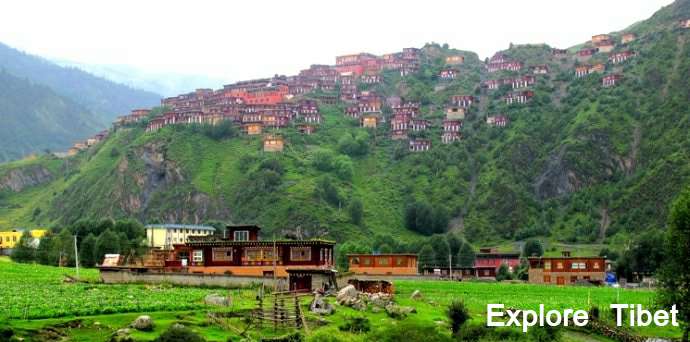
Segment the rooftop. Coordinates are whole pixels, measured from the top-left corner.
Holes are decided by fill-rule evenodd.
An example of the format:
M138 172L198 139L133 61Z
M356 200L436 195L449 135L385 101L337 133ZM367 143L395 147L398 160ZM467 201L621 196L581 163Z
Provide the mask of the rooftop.
M201 230L214 231L217 229L211 226L199 225L176 224L149 224L145 226L145 228L162 229L192 229Z

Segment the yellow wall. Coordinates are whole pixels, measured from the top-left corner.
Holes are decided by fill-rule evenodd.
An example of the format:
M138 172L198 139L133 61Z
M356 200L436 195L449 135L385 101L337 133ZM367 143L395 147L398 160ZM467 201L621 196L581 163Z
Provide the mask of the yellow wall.
M24 231L2 231L0 234L0 248L14 248L19 241ZM46 234L46 230L36 229L38 230L30 230L32 237L40 239L42 237Z
M204 236L213 234L213 231L198 231L194 234L194 229L168 229L156 227L146 227L147 246L152 247L167 248L165 247L172 248L172 244L178 244L186 242L188 236Z

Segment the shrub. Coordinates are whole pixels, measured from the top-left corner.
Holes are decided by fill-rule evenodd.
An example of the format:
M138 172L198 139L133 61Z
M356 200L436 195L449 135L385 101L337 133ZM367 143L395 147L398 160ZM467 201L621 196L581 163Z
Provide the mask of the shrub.
M371 328L368 318L361 316L351 316L345 318L345 322L339 326L340 331L345 331L353 333L362 333L369 332Z
M501 265L498 270L496 275L496 279L497 281L510 280L512 279L512 276L508 267L506 264L501 264Z
M451 329L453 334L457 334L461 326L465 324L465 322L471 318L468 310L465 305L463 301L458 300L454 300L448 307L446 313L451 322Z
M368 336L367 340L385 342L412 341L439 342L444 342L452 340L447 336L442 333L433 325L424 325L411 321L403 321L393 326L386 326L376 331L376 333L372 336Z
M167 330L154 340L156 342L200 342L205 341L205 339L184 326L178 324L174 324Z

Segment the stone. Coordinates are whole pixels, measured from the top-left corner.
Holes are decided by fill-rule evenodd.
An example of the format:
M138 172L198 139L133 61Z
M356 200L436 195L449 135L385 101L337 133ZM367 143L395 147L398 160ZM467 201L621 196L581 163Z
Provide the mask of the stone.
M420 291L418 290L416 290L411 294L410 299L419 300L423 298Z
M389 317L399 319L404 318L408 315L412 313L416 313L416 309L412 307L403 306L399 306L394 304L391 304L387 306L386 305L385 309Z
M231 304L231 300L227 297L225 297L215 293L206 296L204 299L205 304L209 305L220 306L230 306Z
M135 342L135 341L130 335L130 329L126 328L122 328L124 329L119 329L112 335L108 341L111 342Z
M366 311L368 306L366 302L359 300L361 301L356 301L350 306L354 309L360 311Z
M146 315L138 316L132 324L132 327L138 330L143 331L149 331L153 330L153 321L150 316Z
M310 311L320 315L329 315L333 314L335 310L333 306L319 294L316 294L310 306Z
M353 285L347 285L347 286L341 289L337 294L336 299L339 304L344 305L343 303L348 302L352 302L352 301L357 299L358 295L358 292Z

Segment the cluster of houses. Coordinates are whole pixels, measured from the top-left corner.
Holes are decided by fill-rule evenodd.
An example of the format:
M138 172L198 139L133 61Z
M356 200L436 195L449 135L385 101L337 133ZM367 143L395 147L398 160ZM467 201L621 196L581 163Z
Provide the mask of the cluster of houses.
M583 64L575 66L575 75L579 78L595 73L603 74L606 70L606 65L602 62L591 64L585 63L598 53L608 53L608 62L613 65L620 64L625 62L637 54L632 50L614 51L617 45L614 39L610 35L604 34L600 34L592 37L591 42L588 46L578 51L576 55L576 59ZM612 87L618 84L623 77L621 74L615 73L602 76L602 87ZM624 33L620 39L620 44L624 46L636 40L637 36L633 33Z
M502 53L498 53L490 58L486 66L487 71L490 73L507 70L508 71L520 71L524 66L521 61L514 60Z
M85 150L94 145L106 139L109 134L109 130L104 130L88 138L84 141L75 143L72 147L69 148L66 154L68 156L73 156L79 153L80 151Z
M150 225L146 227L149 254L140 260L125 260L121 255L107 255L100 268L102 279L107 282L146 281L163 281L190 285L199 276L205 283L228 284L281 279L286 280L291 291L314 290L325 285L322 281L324 273L335 277L335 242L321 239L299 240L260 240L260 227L253 225L230 225L220 232L210 226L182 225ZM472 265L455 266L451 264L436 265L418 259L418 255L412 253L396 254L347 254L349 273L361 279L395 279L401 277L424 279L448 278L455 279L495 279L499 268L505 264L512 273L521 263L520 253L500 252L493 248L481 248ZM610 267L604 257L572 257L567 251L560 257L529 257L529 283L564 285L586 282L602 284Z

